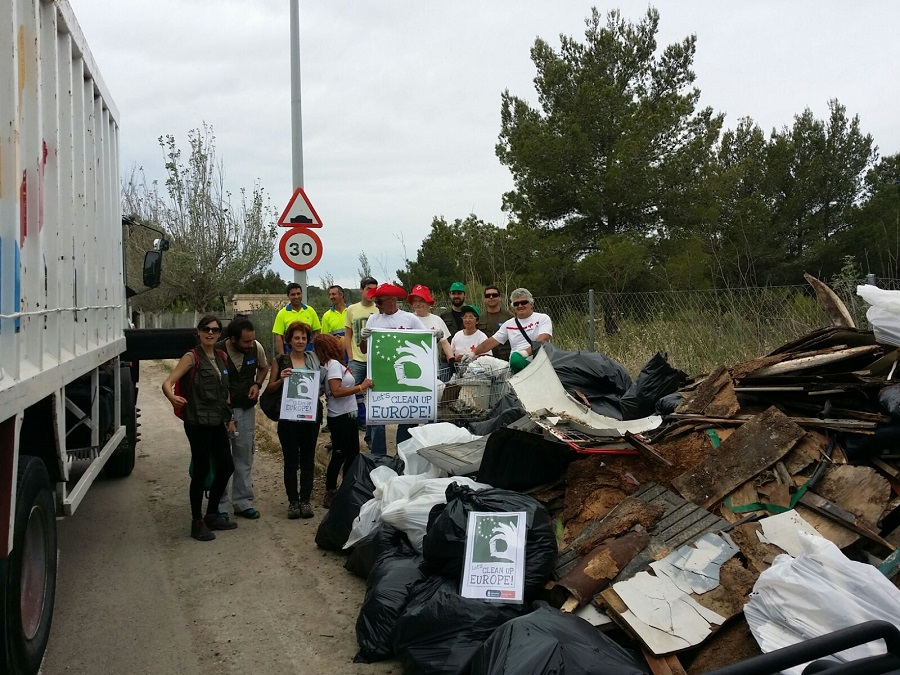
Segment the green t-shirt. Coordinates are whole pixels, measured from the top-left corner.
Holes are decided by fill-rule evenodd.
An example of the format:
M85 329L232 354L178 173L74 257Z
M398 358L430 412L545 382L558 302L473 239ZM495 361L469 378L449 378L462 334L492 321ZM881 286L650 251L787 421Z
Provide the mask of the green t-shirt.
M360 333L365 326L369 316L378 312L377 307L373 304L367 307L362 305L362 303L356 303L349 306L346 311L345 328L351 328L353 332L353 339L351 347L352 355L352 360L363 362L367 361L366 355L360 349Z
M321 324L323 333L339 333L339 335L344 335L345 325L345 319L347 311L347 306L343 312L338 312L332 308L328 310L322 315Z
M313 331L321 331L321 324L317 314L313 308L306 305L298 312L293 310L289 304L281 309L276 315L271 333L283 336L287 327L292 323L297 321L301 321L308 324Z

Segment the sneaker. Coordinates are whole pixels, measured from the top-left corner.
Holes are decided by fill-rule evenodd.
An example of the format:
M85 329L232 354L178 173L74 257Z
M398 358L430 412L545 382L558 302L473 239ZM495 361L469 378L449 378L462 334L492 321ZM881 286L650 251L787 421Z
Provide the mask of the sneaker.
M207 541L214 540L216 537L214 533L209 529L205 520L201 518L202 519L193 520L191 528L191 537L199 541Z
M238 528L237 522L229 520L227 514L215 513L217 514L207 514L204 520L211 531L212 530L230 530Z
M241 511L235 511L235 515L247 519L256 519L260 518L260 512L254 508L251 507Z
M302 514L300 502L294 501L296 502L290 502L289 506L288 517L290 519L296 519L300 518Z
M323 507L327 509L331 507L334 497L338 489L334 488L332 489L327 489L324 494L323 503Z
M310 518L314 517L314 512L313 508L307 500L306 502L301 502L299 506L300 514L301 518Z

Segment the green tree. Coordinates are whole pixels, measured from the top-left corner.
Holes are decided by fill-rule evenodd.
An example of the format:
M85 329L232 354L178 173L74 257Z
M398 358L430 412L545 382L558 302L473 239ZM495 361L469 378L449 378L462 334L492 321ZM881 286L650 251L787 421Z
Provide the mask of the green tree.
M236 293L249 294L284 294L288 282L285 281L278 273L270 269L263 272L259 272L254 274L249 277L237 288Z
M141 172L135 172L126 184L124 213L156 225L166 231L171 239L171 249L166 255L163 283L168 294L185 301L190 308L203 312L220 302L221 298L232 294L249 278L264 271L271 260L275 235L274 213L262 187L257 184L250 189L240 188L238 200L225 187L224 164L216 157L215 138L212 127L205 125L188 133L189 153L185 161L173 135L160 136L159 142L164 154L166 175L165 191L161 193L156 182L148 185Z
M530 52L538 73L535 79L539 109L507 91L502 94L501 129L496 154L512 173L516 189L504 195L504 207L525 224L568 231L581 254L600 249L602 236L634 232L645 235L664 233L670 228L689 227L696 217L690 205L698 203L699 177L707 172L713 146L723 119L709 108L697 110L700 92L693 84L695 77L692 67L696 41L695 35L657 51L658 12L652 7L637 24L624 21L618 11L609 12L605 25L595 7L587 21L584 43L562 35L558 53L539 37Z

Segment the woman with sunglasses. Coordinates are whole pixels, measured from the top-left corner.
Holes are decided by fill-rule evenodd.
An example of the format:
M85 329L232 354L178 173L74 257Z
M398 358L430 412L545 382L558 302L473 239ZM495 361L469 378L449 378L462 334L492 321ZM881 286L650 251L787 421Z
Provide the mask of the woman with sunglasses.
M518 288L511 293L510 299L515 317L504 322L493 336L477 346L472 353L476 357L486 353L499 345L509 342L511 350L510 365L515 367L514 360L518 363L518 370L532 359L537 343L550 341L552 337L552 321L548 315L536 312L533 310L534 298L526 288Z
M193 468L189 491L192 516L191 536L201 542L216 539L213 530L227 530L236 528L238 524L218 514L218 506L233 470L228 434L235 432L235 423L230 405L227 362L222 351L214 349L222 331L222 324L215 315L204 315L197 325L199 346L184 354L162 385L162 391L175 409L181 409L185 432L190 445ZM202 497L212 461L214 468L214 477L209 492L206 515L202 516ZM182 395L175 395L175 384L180 381Z
M313 486L315 467L315 450L321 419L321 406L319 404L316 421L279 420L277 427L278 437L282 448L284 467L283 481L289 504L288 519L311 518L315 515L310 502ZM290 345L291 353L277 356L272 363L267 392L281 389L284 381L289 380L292 369L320 370L320 360L314 351L305 351L312 336L312 328L304 322L296 321L288 326L284 334L284 343ZM300 477L298 490L298 469Z

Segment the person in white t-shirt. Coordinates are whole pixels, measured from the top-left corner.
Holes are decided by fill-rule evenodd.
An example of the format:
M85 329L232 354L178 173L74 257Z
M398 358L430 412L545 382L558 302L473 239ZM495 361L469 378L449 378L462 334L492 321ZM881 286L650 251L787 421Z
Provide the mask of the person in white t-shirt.
M472 355L476 347L487 340L488 338L482 331L477 328L477 322L480 314L477 308L471 305L465 305L461 307L463 328L453 336L451 343L454 355L459 358ZM492 351L488 350L483 354L493 355Z
M548 342L552 339L552 321L548 315L536 312L533 310L534 298L526 288L518 288L511 293L510 300L515 316L503 323L496 333L474 349L473 355L478 356L487 352L500 344L509 342L511 350L510 362L513 366L512 354L518 354L519 370L532 359L535 343Z
M406 291L401 287L388 283L382 283L372 290L367 292L380 312L370 316L360 334L360 348L363 353L368 353L368 341L373 329L380 328L396 330L428 330L418 317L411 313L398 309L398 299L402 299L407 297ZM385 429L384 425L370 425L371 435L370 450L373 455L385 455L387 451ZM409 425L399 424L397 431L396 443L399 443L411 437L408 430L416 425Z
M407 297L407 302L414 311L417 318L429 329L435 332L439 348L443 353L445 358L442 362L436 353L439 363L438 378L445 382L455 373L455 362L454 353L448 340L450 334L446 324L441 317L430 313L430 309L435 303L428 287L421 284L416 284Z
M326 471L325 486L324 507L329 509L337 489L338 474L343 470L343 476L347 473L351 464L360 451L359 438L356 420L357 414L357 406L355 395L372 387L372 380L366 379L357 385L353 373L342 362L344 348L341 339L331 334L316 335L313 341L314 350L325 370L328 426L331 431L332 455Z

